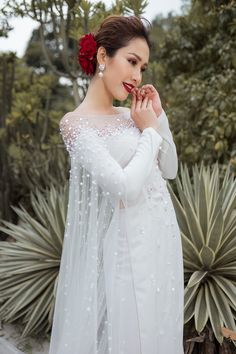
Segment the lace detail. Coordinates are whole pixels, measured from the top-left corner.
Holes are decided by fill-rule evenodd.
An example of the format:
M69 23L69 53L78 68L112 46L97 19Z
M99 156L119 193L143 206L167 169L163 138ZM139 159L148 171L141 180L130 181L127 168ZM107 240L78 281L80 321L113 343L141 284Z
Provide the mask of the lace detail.
M121 134L128 129L133 128L138 130L131 118L120 118L130 112L125 112L114 117L110 118L105 117L105 119L81 117L76 116L72 113L68 113L61 119L60 124L59 130L65 144L67 151L71 153L74 149L75 143L80 134L82 130L86 133L85 131L87 130L95 132L100 137L106 138L105 137L117 135Z
M102 137L107 136L111 136L121 134L125 130L132 127L136 127L132 119L128 119L126 120L118 118L117 117L117 122L121 123L120 124L116 126L109 124L106 125L102 128L94 128L97 132L98 135Z

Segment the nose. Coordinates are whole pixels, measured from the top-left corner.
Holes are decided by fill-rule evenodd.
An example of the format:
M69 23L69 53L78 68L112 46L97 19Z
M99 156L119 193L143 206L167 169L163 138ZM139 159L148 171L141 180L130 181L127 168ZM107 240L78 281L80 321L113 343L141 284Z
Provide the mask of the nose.
M141 74L140 70L136 70L133 72L133 76L132 80L134 84L136 87L141 83L142 77L142 72Z

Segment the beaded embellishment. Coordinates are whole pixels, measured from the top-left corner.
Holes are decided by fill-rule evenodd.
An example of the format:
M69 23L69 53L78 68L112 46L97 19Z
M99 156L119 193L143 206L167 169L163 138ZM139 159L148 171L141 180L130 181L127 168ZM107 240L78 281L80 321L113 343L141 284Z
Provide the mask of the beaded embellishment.
M80 132L86 130L91 131L91 129L100 137L102 138L121 134L128 129L134 129L138 130L131 118L121 118L118 116L122 116L125 114L121 114L116 117L112 119L110 118L104 122L98 119L94 120L86 117L80 117L71 115L69 118L67 113L60 122L60 127L59 129L67 150L71 153L73 150L76 141L79 136ZM111 122L108 121L111 120Z

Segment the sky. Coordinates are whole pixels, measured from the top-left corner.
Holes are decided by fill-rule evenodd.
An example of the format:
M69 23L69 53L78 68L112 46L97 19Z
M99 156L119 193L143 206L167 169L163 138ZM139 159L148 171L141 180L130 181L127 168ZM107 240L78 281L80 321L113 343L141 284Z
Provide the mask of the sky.
M23 56L27 43L31 36L33 29L38 27L38 23L30 19L25 18L25 19L18 18L10 20L10 23L14 29L10 32L8 38L0 38L0 52L5 51L12 51L16 52L19 57ZM167 15L171 11L178 15L181 11L182 0L149 0L149 3L143 16L147 18L150 22L157 14ZM103 0L109 9L113 1L111 0ZM0 4L3 2L0 0Z

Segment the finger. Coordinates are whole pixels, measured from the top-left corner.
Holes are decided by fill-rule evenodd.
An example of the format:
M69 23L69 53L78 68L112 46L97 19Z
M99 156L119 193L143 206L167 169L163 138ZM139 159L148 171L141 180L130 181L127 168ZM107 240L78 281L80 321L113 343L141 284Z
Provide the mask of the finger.
M158 92L153 85L145 85L145 90L147 90L151 93L155 93L158 94Z
M146 96L142 102L141 107L141 109L146 109L147 108L148 100L149 100L147 96Z
M137 97L140 99L142 99L144 95L144 92L142 88L139 88L137 92Z
M132 95L136 93L136 88L134 86L131 90L131 93Z
M137 96L136 107L137 110L140 110L141 109L142 101L141 97L139 96Z
M150 96L152 94L152 90L151 92L150 88L146 88L145 90L145 94L148 96Z
M136 100L137 102L136 95L137 94L133 94L132 96L131 109L131 114L133 114L135 110L136 106Z
M140 89L140 93L142 94L146 91L145 90L142 86Z
M140 93L140 89L137 89L136 95L137 99L140 99L141 97Z
M148 110L150 108L152 108L152 101L153 100L149 99L147 105Z
M136 101L138 99L139 95L139 90L137 88L135 91Z
M141 95L144 96L147 94L147 89L143 87L142 87L141 91Z
M146 89L147 88L154 90L155 90L155 87L153 85L149 84L146 84L142 87Z
M150 100L152 96L153 98L153 92L148 88L146 88L145 90L145 94Z

